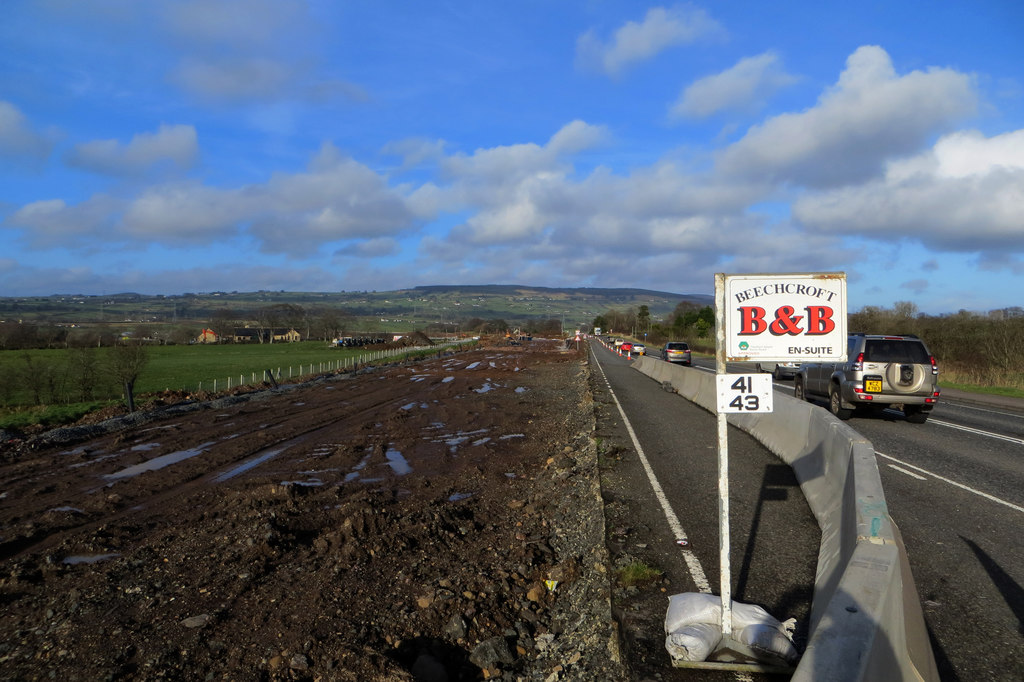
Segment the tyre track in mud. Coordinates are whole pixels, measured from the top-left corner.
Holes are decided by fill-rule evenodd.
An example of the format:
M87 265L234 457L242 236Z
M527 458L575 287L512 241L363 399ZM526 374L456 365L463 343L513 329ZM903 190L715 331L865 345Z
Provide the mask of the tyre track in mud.
M269 452L278 451L266 461L292 462L306 444L316 446L326 440L342 448L341 441L365 441L378 415L418 395L417 403L427 394L443 388L440 399L449 399L465 390L473 377L459 375L470 364L447 357L435 360L378 367L369 372L323 377L295 388L269 390L228 409L207 407L182 419L176 415L169 418L173 423L152 422L141 429L128 429L49 456L47 463L17 477L8 477L9 466L0 468L0 480L4 480L4 496L21 500L15 515L0 507L5 536L10 528L29 519L32 529L25 535L0 540L0 561L47 550L74 537L89 534L102 527L129 519L138 526L161 514L164 503L174 498L195 496L235 470ZM117 473L191 449L199 451L187 459L189 466L168 466L157 471L117 478ZM395 381L408 380L409 369L446 373L455 380L446 382L440 375L432 383L411 382L412 391L396 393ZM65 468L91 466L106 461L117 464L88 475L95 483L73 491L81 482L69 482ZM224 435L237 421L265 418L270 420L245 433ZM173 429L176 438L163 438L158 448L145 447ZM357 464L358 456L348 461L350 469ZM82 461L67 463L76 454ZM105 488L112 492L94 498ZM63 484L47 480L63 478ZM327 393L329 400L316 401ZM325 438L337 433L342 437Z

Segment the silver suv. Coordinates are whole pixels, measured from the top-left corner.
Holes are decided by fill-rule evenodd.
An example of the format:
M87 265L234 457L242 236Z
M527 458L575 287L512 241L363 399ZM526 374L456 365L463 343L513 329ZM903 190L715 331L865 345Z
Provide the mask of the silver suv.
M794 394L798 399L805 400L813 396L828 397L830 411L840 419L848 419L858 407L880 409L899 405L909 422L924 423L939 398L938 369L935 359L921 340L913 335L884 335L849 334L847 363L803 363L794 379Z

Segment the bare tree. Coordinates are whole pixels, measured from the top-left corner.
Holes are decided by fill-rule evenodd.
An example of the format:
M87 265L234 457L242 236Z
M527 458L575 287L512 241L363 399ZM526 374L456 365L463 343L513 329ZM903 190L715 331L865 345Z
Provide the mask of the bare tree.
M77 392L78 401L90 401L97 393L97 387L100 377L100 369L97 355L98 351L94 348L86 346L70 348L68 357L70 380Z
M235 312L227 308L222 308L215 311L209 321L208 326L217 335L218 339L223 339L230 335L233 329L236 325L236 316Z
M130 413L134 412L135 408L134 399L134 386L136 381L149 359L148 348L139 343L124 342L116 345L111 349L110 360L110 367L112 375L123 388L126 402Z

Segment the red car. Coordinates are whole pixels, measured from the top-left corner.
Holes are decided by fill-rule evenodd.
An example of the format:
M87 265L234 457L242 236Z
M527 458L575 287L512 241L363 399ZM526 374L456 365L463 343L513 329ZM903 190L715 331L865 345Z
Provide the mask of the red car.
M631 342L623 342L619 348L620 351L625 354L631 354L633 345Z

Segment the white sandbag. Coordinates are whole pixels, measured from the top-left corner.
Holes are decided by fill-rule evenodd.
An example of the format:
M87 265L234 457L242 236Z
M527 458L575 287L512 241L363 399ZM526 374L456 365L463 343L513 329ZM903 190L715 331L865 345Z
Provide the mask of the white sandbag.
M704 623L695 623L681 628L667 635L665 645L670 656L673 660L695 662L705 661L721 640L722 634L719 625Z
M754 623L746 626L733 634L736 640L757 652L769 654L779 657L789 663L795 662L798 657L798 652L790 639L782 628L767 624Z
M665 619L666 647L673 660L703 661L711 654L721 641L721 598L715 595L703 593L685 593L670 596ZM757 651L775 656L792 663L798 658L798 654L785 627L760 606L732 601L732 639ZM697 626L714 626L709 628Z
M665 621L665 633L670 633L688 625L699 623L721 624L721 598L712 594L700 593L683 593L670 596Z

